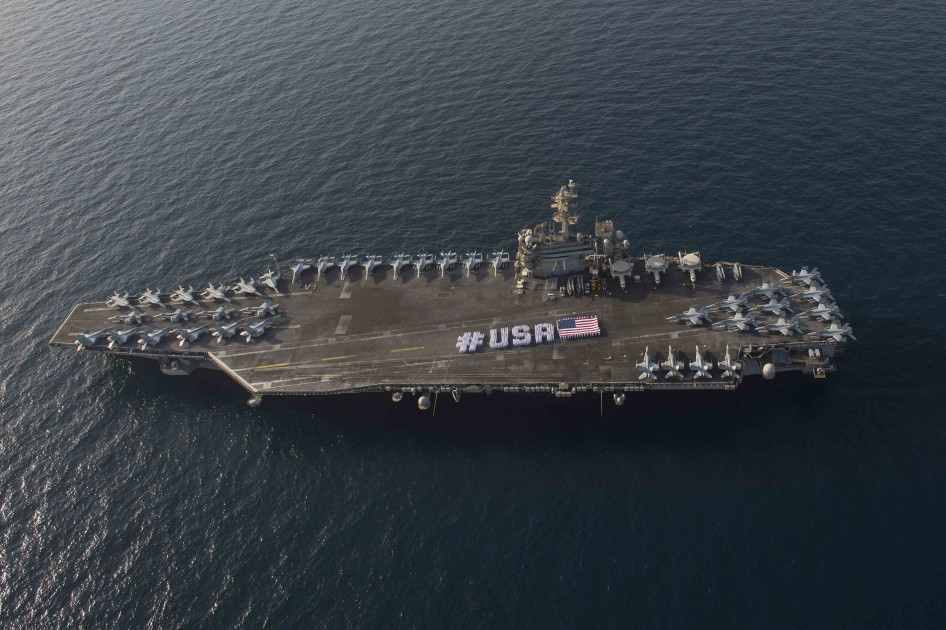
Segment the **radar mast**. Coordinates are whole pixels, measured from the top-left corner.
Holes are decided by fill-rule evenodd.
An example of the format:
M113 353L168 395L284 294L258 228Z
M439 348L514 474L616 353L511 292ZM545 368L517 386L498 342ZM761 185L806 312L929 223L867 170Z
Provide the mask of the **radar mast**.
M558 193L552 197L552 202L551 207L556 210L553 214L553 221L560 223L562 225L560 233L563 241L568 241L570 236L569 226L577 224L579 217L577 211L572 212L569 208L569 199L577 199L576 185L573 180L569 180L568 186L562 186Z

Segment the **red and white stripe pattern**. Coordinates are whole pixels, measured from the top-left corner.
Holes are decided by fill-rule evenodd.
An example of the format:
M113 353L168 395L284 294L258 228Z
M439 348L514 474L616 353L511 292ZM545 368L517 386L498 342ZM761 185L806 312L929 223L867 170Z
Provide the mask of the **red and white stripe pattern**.
M600 329L597 316L567 318L558 320L557 325L559 338L565 339L600 335Z

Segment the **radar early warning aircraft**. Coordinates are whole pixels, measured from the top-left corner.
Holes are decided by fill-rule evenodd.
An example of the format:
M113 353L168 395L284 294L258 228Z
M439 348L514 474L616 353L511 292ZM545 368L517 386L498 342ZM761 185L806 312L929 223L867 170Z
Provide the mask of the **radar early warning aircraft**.
M232 315L237 312L235 309L230 309L225 305L221 305L219 308L211 311L204 311L196 313L195 317L199 317L204 316L216 321L228 320L231 319Z
M850 324L846 323L841 327L838 321L833 321L830 327L824 330L807 333L806 335L824 338L832 338L838 342L844 342L848 337L852 340L857 341L856 337L852 333L852 328Z
M176 330L174 326L170 326L160 330L148 329L142 330L139 334L139 340L138 342L142 350L146 350L148 346L155 346L159 344L165 335Z
M675 378L682 379L683 377L681 371L684 367L684 363L681 361L675 358L674 352L672 346L668 346L667 360L661 364L662 368L667 372L667 378Z
M802 312L801 315L816 319L820 317L826 321L831 321L836 318L843 318L836 304L830 303L825 300L823 300L818 303L818 307Z
M249 324L245 325L243 330L240 334L245 337L246 343L250 343L254 338L261 337L269 326L276 321L280 317L274 316L257 323Z
M228 339L232 337L246 324L247 320L241 319L234 322L226 324L217 325L211 335L216 338L216 343L220 344L224 339Z
M223 284L221 284L215 288L211 283L201 294L205 299L222 300L230 304L231 300L225 295L225 289Z
M264 318L268 315L275 315L279 305L277 304L273 304L271 300L267 300L257 306L247 307L239 310L240 313L246 314L250 314L254 317L260 318Z
M691 283L695 288L696 280L696 272L701 270L702 266L700 252L697 251L688 253L678 252L678 265L680 270L689 273Z
M660 364L653 362L649 356L649 348L645 347L644 360L636 365L637 369L642 372L639 376L639 380L649 379L654 381L658 378L656 373L660 368Z
M153 319L167 319L169 322L176 323L188 320L192 312L184 309L185 308L179 308L170 313L163 313L155 315Z
M194 298L193 293L194 289L191 285L185 290L180 284L178 289L171 294L170 299L171 302L177 302L197 304L197 300Z
M108 336L106 335L114 329L112 328L105 328L95 332L85 332L77 334L75 342L77 351L82 350L94 345L102 338Z
M694 372L692 377L694 381L699 378L704 378L711 379L712 377L710 371L712 368L712 362L705 360L700 351L699 346L695 346L695 352L696 352L694 360L689 364L690 370Z
M179 346L183 347L186 343L190 343L198 340L203 333L207 332L210 328L210 324L205 324L198 326L189 328L181 329L178 332Z
M665 273L668 266L666 259L663 255L645 255L645 272L648 273L653 274L655 280L655 284L659 285L661 281L660 274Z
M785 336L791 336L794 334L803 334L798 325L796 318L793 317L787 321L784 316L780 316L778 322L774 323L757 326L756 331L759 332L779 332Z
M735 379L737 375L736 373L741 370L741 363L732 359L730 353L729 347L727 344L726 349L725 357L723 361L718 362L718 366L722 371L722 378L731 378Z
M291 284L296 284L297 280L301 278L302 273L312 267L312 261L307 259L298 259L289 267L292 273Z
M153 292L148 288L138 299L139 304L144 305L154 305L164 307L160 297L160 288Z
M704 320L709 323L713 322L705 308L701 308L698 310L696 305L693 305L687 312L667 317L667 321L674 322L683 322L690 326L699 326Z
M466 277L470 276L471 271L476 271L483 260L483 255L478 252L467 252L462 259L461 263L465 271Z
M113 295L106 300L106 305L112 308L132 307L129 301L129 295L126 290L121 296L116 290Z
M723 310L730 309L735 312L739 312L740 308L748 306L748 300L744 293L738 296L729 295L727 299L717 302L706 307L709 310Z
M506 266L510 259L510 255L506 252L501 250L501 251L492 253L487 261L494 272L494 277L498 276L498 271Z
M714 325L722 326L730 330L739 330L740 332L753 329L757 325L754 313L748 313L744 314L740 311L737 311L732 318L714 323Z

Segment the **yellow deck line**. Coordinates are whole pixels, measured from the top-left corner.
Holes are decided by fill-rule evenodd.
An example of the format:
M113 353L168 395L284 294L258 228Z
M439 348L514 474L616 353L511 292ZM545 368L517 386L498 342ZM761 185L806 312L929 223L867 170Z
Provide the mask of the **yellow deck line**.
M414 347L395 349L389 352L393 353L418 350L424 349L424 346L417 346L419 347Z
M270 365L258 366L254 369L259 370L268 368L283 367L287 366L289 365L288 361L287 363L272 364Z
M329 361L338 360L356 357L357 355L352 354L354 355L348 355L334 357L324 358L323 357L322 361Z

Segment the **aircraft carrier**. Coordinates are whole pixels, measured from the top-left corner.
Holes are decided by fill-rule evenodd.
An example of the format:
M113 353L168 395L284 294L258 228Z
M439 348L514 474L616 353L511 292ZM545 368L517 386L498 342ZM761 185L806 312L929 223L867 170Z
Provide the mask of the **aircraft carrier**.
M107 300L76 305L50 341L50 346L159 361L163 373L184 376L201 367L224 371L250 393L249 404L258 406L263 396L333 394L388 391L395 402L412 395L422 410L439 394L450 394L458 402L462 393L543 392L565 397L580 392L606 392L620 406L631 391L734 389L746 378L773 379L784 372L800 372L820 379L836 369L836 360L847 340L854 339L817 268L786 272L776 268L729 262L707 262L699 252L641 254L611 221L595 221L594 234L578 232L577 187L571 181L552 197L553 221L518 231L513 252L374 255L323 256L270 267L262 277L199 290L146 291L137 298L117 291Z

